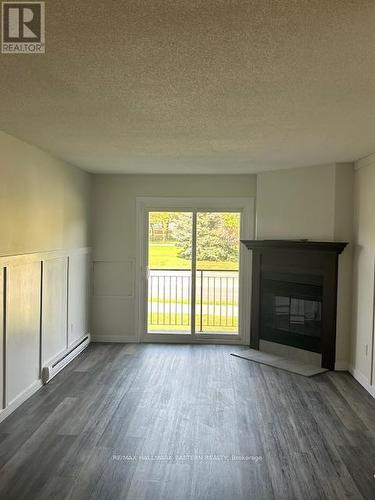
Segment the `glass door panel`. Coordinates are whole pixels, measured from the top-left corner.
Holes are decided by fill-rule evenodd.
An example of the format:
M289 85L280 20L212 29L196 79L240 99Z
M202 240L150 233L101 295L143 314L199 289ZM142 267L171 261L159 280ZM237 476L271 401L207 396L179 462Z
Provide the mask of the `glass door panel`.
M239 255L241 214L237 212L198 212L196 222L196 271L195 330L196 334L215 333L238 334L239 326Z
M193 212L161 211L149 212L148 223L148 296L147 333L191 333L192 260L193 224Z

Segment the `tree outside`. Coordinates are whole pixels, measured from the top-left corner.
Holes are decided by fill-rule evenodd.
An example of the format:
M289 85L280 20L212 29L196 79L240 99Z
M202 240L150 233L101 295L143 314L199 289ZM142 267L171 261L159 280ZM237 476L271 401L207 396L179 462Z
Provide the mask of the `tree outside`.
M238 269L240 220L240 213L199 212L197 216L197 269ZM183 212L151 212L149 220L150 231L149 268L187 269L191 267L192 249L192 214Z
M149 220L150 236L151 241L160 240L163 242L167 242L170 237L171 226L175 217L175 212L150 212L149 216Z
M239 252L239 214L235 213L219 213L208 212L206 213L197 213L197 261L222 262L234 262L238 260ZM187 225L184 218L179 218L173 228L172 234L179 250L179 256L186 259L191 259L192 255L191 238L191 230Z

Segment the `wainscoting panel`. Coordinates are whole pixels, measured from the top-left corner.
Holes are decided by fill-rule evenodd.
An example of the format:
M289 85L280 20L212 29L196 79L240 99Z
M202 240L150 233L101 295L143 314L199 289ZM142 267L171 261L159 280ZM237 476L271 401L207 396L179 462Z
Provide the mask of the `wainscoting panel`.
M93 312L92 328L93 340L102 340L107 337L116 338L123 338L124 342L132 339L133 342L137 340L136 334L134 330L134 313L135 305L134 301L123 297L94 297L92 301L92 314Z
M47 382L86 347L90 341L88 317L90 262L91 256L89 248L58 251L0 257L0 423L37 390L43 385L41 375L43 370L43 381ZM68 343L68 322L71 334ZM68 315L68 303L70 308Z
M40 377L40 310L41 288L41 262L33 262L11 265L7 268L6 307L6 401L9 406L33 385Z
M86 253L69 256L68 289L68 345L71 346L84 335L87 334L89 329L88 312L90 296L90 255Z
M4 292L4 277L5 269L0 264L0 410L4 409L4 327Z
M67 330L67 267L68 257L47 259L43 261L42 323L42 366L44 366L54 359L68 347Z

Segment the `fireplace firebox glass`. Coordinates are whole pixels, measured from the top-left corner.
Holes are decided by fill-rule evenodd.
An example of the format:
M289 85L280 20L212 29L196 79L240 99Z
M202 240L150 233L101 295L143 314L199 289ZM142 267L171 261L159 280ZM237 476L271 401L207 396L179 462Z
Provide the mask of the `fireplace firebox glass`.
M293 281L293 277L275 277L262 279L261 310L261 338L267 340L305 349L316 352L320 352L320 346L322 323L322 283L315 277L305 277L305 282L300 275L297 281Z

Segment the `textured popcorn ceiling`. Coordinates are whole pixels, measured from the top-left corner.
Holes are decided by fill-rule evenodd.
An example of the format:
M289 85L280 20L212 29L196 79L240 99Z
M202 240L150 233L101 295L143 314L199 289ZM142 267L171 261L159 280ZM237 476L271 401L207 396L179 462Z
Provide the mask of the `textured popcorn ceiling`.
M375 151L375 0L249 0L245 1L193 0L78 0L47 0L46 5L46 55L0 55L0 128L90 171L141 173L242 173L357 159Z

